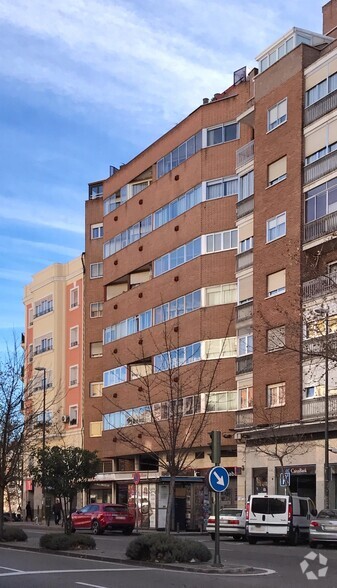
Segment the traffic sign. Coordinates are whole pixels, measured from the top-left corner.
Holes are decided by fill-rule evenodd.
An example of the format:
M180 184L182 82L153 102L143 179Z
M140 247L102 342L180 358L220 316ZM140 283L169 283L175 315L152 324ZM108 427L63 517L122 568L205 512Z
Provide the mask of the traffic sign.
M280 486L283 487L290 486L290 483L291 475L289 470L285 470L284 475L282 472L280 475Z
M222 492L226 490L229 484L229 475L226 469L221 466L214 466L208 473L208 482L210 489L217 493Z
M135 472L133 476L133 480L135 485L138 485L140 481L140 474L139 472Z

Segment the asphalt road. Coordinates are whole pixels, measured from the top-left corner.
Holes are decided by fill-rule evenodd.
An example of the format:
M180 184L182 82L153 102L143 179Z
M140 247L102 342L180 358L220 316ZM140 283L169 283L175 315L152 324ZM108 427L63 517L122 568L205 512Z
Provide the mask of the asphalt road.
M268 569L274 572L270 575L231 576L208 574L162 569L156 569L119 563L77 558L51 554L4 548L0 550L0 588L77 588L81 586L92 588L164 588L176 587L189 588L205 588L205 584L214 588L239 588L243 587L260 588L298 588L310 586L337 588L337 551L334 547L317 550L312 550L306 545L295 547L262 543L252 546L245 543L236 543L231 540L221 540L221 559L223 564L242 565ZM107 535L96 538L97 546L96 555L116 557L125 553L125 547L130 539L117 534ZM39 535L46 531L26 530L29 538L28 545L38 541ZM317 579L315 584L300 570L303 561L308 563L304 572L316 574ZM206 536L192 537L201 541L213 549L214 543ZM325 577L318 577L318 571L327 567ZM317 558L313 561L305 558L312 551ZM322 557L319 563L319 553ZM322 558L327 558L326 563Z

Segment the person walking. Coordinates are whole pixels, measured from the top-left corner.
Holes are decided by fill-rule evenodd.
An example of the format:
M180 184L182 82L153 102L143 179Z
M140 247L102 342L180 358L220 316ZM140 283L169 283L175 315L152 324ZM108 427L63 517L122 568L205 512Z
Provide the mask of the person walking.
M29 518L31 522L32 520L33 522L33 515L31 505L29 500L26 505L26 520L27 522Z
M54 515L54 520L56 525L60 525L59 524L61 517L61 505L58 499L56 499L55 503L54 503L52 511Z

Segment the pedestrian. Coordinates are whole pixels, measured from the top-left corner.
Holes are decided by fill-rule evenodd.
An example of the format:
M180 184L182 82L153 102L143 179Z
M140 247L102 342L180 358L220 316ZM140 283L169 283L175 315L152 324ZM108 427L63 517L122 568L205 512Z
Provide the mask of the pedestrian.
M32 520L33 522L33 515L31 505L29 500L26 505L26 520L27 522L29 518L31 522Z
M61 518L61 505L59 500L57 498L54 504L52 511L54 515L55 524L58 526Z

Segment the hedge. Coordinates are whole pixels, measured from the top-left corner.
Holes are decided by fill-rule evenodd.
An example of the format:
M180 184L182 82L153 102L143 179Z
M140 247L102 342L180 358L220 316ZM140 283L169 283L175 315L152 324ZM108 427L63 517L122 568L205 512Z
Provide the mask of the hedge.
M74 535L69 535L58 533L49 533L51 534L42 535L40 539L40 547L45 549L54 550L60 550L64 551L68 550L87 549L96 549L96 543L92 536L78 534Z
M163 534L147 534L136 538L129 543L126 551L126 555L129 559L141 561L150 561L170 563L178 562L179 563L184 563L193 561L206 562L211 559L211 553L207 547L202 543L188 539L181 539L174 536Z

